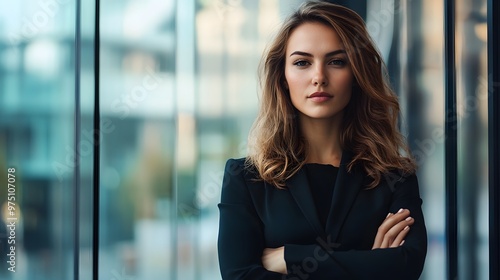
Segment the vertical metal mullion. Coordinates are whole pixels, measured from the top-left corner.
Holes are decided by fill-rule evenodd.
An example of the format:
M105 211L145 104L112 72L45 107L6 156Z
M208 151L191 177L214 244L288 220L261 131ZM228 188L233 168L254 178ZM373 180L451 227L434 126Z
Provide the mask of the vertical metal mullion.
M75 11L76 15L75 26L75 42L74 40L75 48L74 47L75 55L75 106L74 125L75 129L74 140L75 150L74 182L73 205L73 228L74 234L73 247L73 280L79 280L80 244L80 178L81 180L80 171L80 155L79 151L81 131L81 108L80 99L81 55L81 0L76 0L76 6Z
M447 279L457 279L458 269L458 245L457 214L457 115L456 76L455 51L455 0L445 0L444 4L445 6L444 28L445 34L445 128L445 153L446 207L446 231L447 271Z
M500 262L500 169L500 74L500 56L498 52L500 45L500 3L496 0L488 0L487 6L488 16L488 113L488 133L489 175L489 275L489 279L500 280L500 268L498 265Z
M92 206L93 211L92 246L92 270L93 280L99 280L99 247L100 205L100 190L99 186L100 180L100 146L101 142L99 130L100 132L100 1L96 0L95 3L94 50L94 114L93 125L94 133L93 137L94 143L93 166L93 183Z

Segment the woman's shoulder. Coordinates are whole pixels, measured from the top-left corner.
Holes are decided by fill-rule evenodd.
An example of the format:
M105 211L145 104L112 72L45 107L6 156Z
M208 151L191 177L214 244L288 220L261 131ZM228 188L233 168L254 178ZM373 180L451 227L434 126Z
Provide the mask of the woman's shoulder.
M255 166L251 164L247 157L243 157L241 158L231 158L227 160L225 167L225 173L230 173L227 175L231 175L235 176L240 175L243 173L243 175L255 177L257 173Z
M391 178L392 180L403 181L416 179L417 175L416 176L416 171L410 172L400 169L392 169L383 175L387 178Z
M239 158L231 158L227 159L226 164L226 165L230 164L232 166L243 166L247 160L247 157L243 157Z
M231 158L227 159L225 167L226 173L227 171L236 170L242 170L245 168L246 158L244 157L242 158Z
M393 170L384 174L382 178L381 178L383 183L387 184L391 191L395 192L399 190L403 190L409 188L418 188L418 181L416 173L414 172L409 173L402 170Z

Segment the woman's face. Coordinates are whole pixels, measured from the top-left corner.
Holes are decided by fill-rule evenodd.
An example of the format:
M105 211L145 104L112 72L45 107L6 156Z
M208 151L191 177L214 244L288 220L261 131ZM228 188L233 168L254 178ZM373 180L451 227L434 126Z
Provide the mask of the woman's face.
M340 114L347 105L351 96L353 80L353 74L345 52L344 46L334 29L323 24L312 22L302 24L294 29L289 38L286 50L285 76L292 103L300 113L301 117L319 119L334 118Z

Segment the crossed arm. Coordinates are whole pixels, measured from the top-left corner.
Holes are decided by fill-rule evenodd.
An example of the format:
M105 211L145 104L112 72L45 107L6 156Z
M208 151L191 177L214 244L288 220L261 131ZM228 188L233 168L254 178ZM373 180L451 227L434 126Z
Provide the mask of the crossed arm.
M410 226L414 223L414 219L410 215L410 210L401 208L397 213L388 213L386 218L379 227L371 250L376 249L395 248L404 244L405 238L410 230ZM263 266L268 270L283 274L287 274L287 270L284 252L284 246L276 248L265 248L263 252L262 259Z

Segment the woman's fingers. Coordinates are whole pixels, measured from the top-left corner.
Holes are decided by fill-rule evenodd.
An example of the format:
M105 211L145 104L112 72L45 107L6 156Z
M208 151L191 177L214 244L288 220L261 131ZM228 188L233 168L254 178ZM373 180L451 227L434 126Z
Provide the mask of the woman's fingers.
M404 240L404 239L408 233L411 227L407 226L405 227L404 227L402 231L399 232L399 233L393 241L392 244L389 245L390 248L393 248L401 246Z
M410 217L407 217L407 218L393 226L391 229L388 230L384 236L384 239L382 243L381 248L389 248L394 243L398 236L402 233L403 233L405 237L409 229L409 226L413 224L414 220ZM397 243L399 244L403 239L402 239Z
M404 209L400 209L397 213L393 214L394 213L389 213L386 218L379 227L377 233L372 249L380 248L383 244L384 240L386 237L386 233L394 226L409 216L409 211Z
M406 236L409 231L409 226L413 224L414 220L410 216L410 211L406 209L401 209L395 214L390 213L379 227L372 249L383 248L395 247L399 246Z
M375 249L380 247L384 238L385 232L384 235L381 231L381 226L379 226L376 237L375 238L374 243L372 247L372 249ZM384 224L388 219L390 217L395 214L391 213L389 213L386 218L383 222L382 224Z

